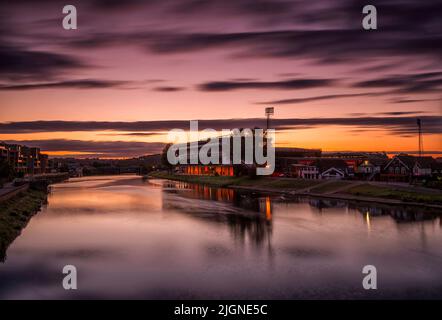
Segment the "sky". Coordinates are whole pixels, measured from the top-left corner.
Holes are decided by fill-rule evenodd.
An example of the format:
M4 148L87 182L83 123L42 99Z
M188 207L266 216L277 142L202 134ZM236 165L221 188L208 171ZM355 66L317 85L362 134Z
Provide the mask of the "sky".
M200 120L200 128L226 129L265 127L264 108L271 105L276 109L271 124L277 131L276 144L281 147L320 148L324 151L364 151L415 152L418 146L416 118L422 119L425 151L434 155L442 153L442 3L438 1L399 0L363 1L339 0L335 1L261 0L108 0L68 1L77 8L78 30L65 30L62 26L64 1L3 0L0 5L0 141L36 146L53 156L102 157L129 157L160 152L167 141L167 131L174 128L189 128L189 120ZM377 7L377 30L362 29L362 9L367 3Z

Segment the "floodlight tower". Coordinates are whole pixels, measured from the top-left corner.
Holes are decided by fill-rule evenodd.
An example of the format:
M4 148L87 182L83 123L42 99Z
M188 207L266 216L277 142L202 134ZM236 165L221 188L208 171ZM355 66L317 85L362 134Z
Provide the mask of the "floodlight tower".
M418 135L419 153L419 157L422 157L423 151L423 141L422 130L422 126L421 119L419 118L417 119L418 131Z
M270 118L273 114L274 116L274 107L266 107L265 110L265 114L267 118L266 131L266 133L269 128L270 124Z

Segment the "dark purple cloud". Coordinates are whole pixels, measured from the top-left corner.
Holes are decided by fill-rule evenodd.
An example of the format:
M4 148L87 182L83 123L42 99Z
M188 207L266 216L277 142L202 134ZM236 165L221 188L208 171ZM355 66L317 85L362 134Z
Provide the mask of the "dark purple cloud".
M127 81L105 80L93 79L81 79L79 80L69 80L52 82L34 83L18 84L0 85L0 90L6 91L13 90L21 90L44 89L56 89L60 88L67 89L95 89L116 88L120 88L131 83Z
M46 79L52 77L68 70L84 67L86 65L78 59L63 54L41 51L30 50L14 46L4 44L0 44L0 79L7 80L37 80Z
M209 1L205 0L186 0L182 1L175 1L176 5L171 8L175 13L183 15L216 14L222 13L231 14L260 17L274 17L287 15L287 13L292 11L297 5L295 1L265 0L237 0L233 1L217 0L213 0Z
M243 89L271 89L286 90L303 89L323 87L329 86L335 83L337 81L333 79L287 79L289 80L275 81L217 81L207 82L199 85L198 88L202 91L229 91Z
M56 139L50 139L46 140L9 140L5 142L13 144L16 143L26 145L32 147L38 147L47 152L54 151L65 151L86 153L90 156L111 157L132 157L147 154L153 154L160 153L164 147L165 143L153 142L115 141L88 141L78 140Z
M361 113L350 113L349 115L354 117L367 116L394 116L413 115L418 115L427 113L428 112L418 111L395 111L391 112L378 112L373 114Z
M128 133L101 133L97 135L106 136L139 136L141 137L152 136L156 134L158 134L158 132L132 132Z
M364 62L393 57L415 61L425 60L440 65L442 61L442 23L440 17L442 6L441 1L396 0L377 0L370 3L377 6L379 15L379 29L374 32L367 32L361 28L362 8L367 2L358 0L318 1L314 4L287 0L239 0L233 1L213 0L209 1L199 0L161 0L140 1L94 0L87 2L73 1L88 18L82 22L89 28L87 32L72 33L67 37L56 32L46 31L45 36L19 32L21 24L8 15L8 32L0 32L1 37L9 34L9 44L0 46L0 77L7 79L45 79L85 65L85 61L57 52L52 53L24 48L15 44L29 36L28 43L51 44L70 48L93 49L108 46L123 46L134 45L161 55L216 49L241 59L254 58L306 58L325 64ZM395 77L358 82L354 86L368 88L394 88L396 93L433 93L441 89L441 71L421 73L421 78L408 78ZM315 87L303 82L289 84L253 81L213 81L201 85L199 89L207 91L223 91L249 88L266 89L291 89ZM125 27L136 12L155 13L155 19L169 18L173 25L152 24L153 28L136 30ZM208 31L204 25L224 14L229 19L238 19L242 24L233 24L226 30ZM17 7L29 10L33 2L29 0L3 1L1 7L7 9ZM105 30L100 26L103 10L109 21L114 21L113 28ZM43 0L40 5L50 8L65 5L62 1ZM28 89L37 88L45 84L18 83L16 89ZM48 87L52 88L68 86L71 79L63 79L60 84L48 83ZM181 27L195 21L196 16L201 23L201 28ZM160 87L156 90L168 92L179 91L178 87ZM301 103L315 100L275 100L284 103ZM316 99L346 98L346 95L330 95ZM78 83L73 83L76 88L90 88L95 86L82 86ZM11 90L16 84L8 84Z
M0 123L0 133L5 134L47 132L100 131L116 131L129 132L133 133L138 131L143 132L163 132L174 128L188 130L189 128L189 121L181 120L171 120L169 121L150 121L126 122L82 121L40 121L18 122L8 122ZM416 116L391 116L400 114L386 112L375 116L358 116L338 118L309 118L303 119L299 118L277 119L272 119L271 126L278 130L287 130L305 128L310 128L324 126L350 126L365 129L378 129L390 131L392 133L416 133ZM199 120L199 129L212 128L216 130L240 128L244 128L265 127L265 119L259 118L250 118L248 119L229 119ZM442 133L442 116L419 116L422 121L425 133L432 134Z
M307 2L284 0L237 0L233 1L217 0L206 1L202 0L152 0L148 1L134 0L125 1L109 0L94 0L82 5L83 12L87 13L89 27L94 27L93 17L101 18L104 10L107 20L115 22L112 31L93 32L99 28L91 28L90 32L68 39L53 35L56 43L84 47L97 47L109 45L122 45L135 44L161 54L199 51L209 49L233 49L242 51L241 57L275 57L294 58L305 57L328 63L340 62L345 63L351 60L365 60L375 57L390 57L394 55L405 57L419 57L440 62L442 58L442 23L440 17L442 6L441 1L397 0L374 0L369 3L377 6L379 17L379 28L374 32L367 32L361 28L362 8L368 2L360 0L348 0ZM148 31L136 31L125 28L125 24L132 19L135 12L145 12L146 18L156 22L166 21L172 24L165 25L152 23ZM207 31L206 23L222 19L230 26L238 26L240 21L242 28L230 28L226 31ZM4 1L3 7L14 7L15 3L33 5L33 1ZM47 0L40 2L50 8L63 3ZM182 28L193 21L199 21L200 28ZM79 0L71 3L80 5ZM102 21L97 18L97 25Z
M404 99L400 98L398 99L393 99L392 102L395 103L402 104L409 103L426 102L431 102L438 101L438 99Z
M183 87L167 86L163 86L161 87L157 87L153 89L153 90L161 92L175 92L184 90L184 88Z
M392 93L423 93L440 92L442 89L442 72L434 72L430 73L424 72L425 73L420 73L404 75L394 75L381 77L371 80L361 81L353 84L353 87L360 88L393 88Z
M355 94L337 94L329 95L315 96L303 98L284 99L280 100L275 100L263 102L259 102L256 104L266 104L264 105L273 104L296 104L315 101L328 100L347 98L359 97L368 96L376 96L384 94L385 93L357 93Z
M185 52L193 52L211 49L230 50L241 53L235 57L309 58L324 63L347 63L351 61L368 61L373 58L397 56L399 58L418 58L440 63L442 59L442 23L439 14L442 10L441 1L395 0L377 0L370 3L377 6L379 13L379 28L374 32L367 32L361 28L362 8L367 2L357 0L319 1L315 4L295 1L246 0L226 1L221 0L139 1L122 1L92 1L87 13L92 17L109 8L122 9L107 14L123 23L132 17L126 17L127 12L144 11L148 14L155 11L155 19L168 18L171 25L163 26L159 24L148 30L128 30L117 22L113 31L93 31L66 39L55 35L53 41L58 44L82 48L96 48L106 46L136 45L159 54L173 54ZM234 26L229 19L240 21L249 28L232 28L227 31L207 31L206 23L219 18L223 13L226 18L226 24ZM196 19L201 22L201 28L181 28Z

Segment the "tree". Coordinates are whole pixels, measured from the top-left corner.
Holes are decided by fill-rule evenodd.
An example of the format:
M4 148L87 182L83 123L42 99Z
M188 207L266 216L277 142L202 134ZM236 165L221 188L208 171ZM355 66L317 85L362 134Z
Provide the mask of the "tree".
M3 183L6 182L10 181L14 178L15 174L13 167L10 164L7 160L1 160L0 163L0 186L3 186Z
M168 143L163 149L161 156L161 163L163 167L167 168L168 171L171 171L172 167L172 166L169 162L167 158L167 153L169 149L172 145L171 143Z

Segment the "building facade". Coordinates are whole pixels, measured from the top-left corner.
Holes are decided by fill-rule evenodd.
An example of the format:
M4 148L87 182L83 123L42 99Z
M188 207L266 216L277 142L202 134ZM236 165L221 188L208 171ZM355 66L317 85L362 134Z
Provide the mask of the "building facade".
M322 158L324 159L306 160L300 160L299 163L291 165L291 176L296 178L307 179L341 179L353 176L353 167L343 160L342 159L338 159Z
M15 172L23 174L39 174L48 172L49 168L49 160L47 154L42 154L39 148L33 147L28 147L23 145L13 144L0 143L0 152L1 160L8 161L13 168Z
M268 137L264 134L260 136L256 129L252 129L250 135L241 130L241 135L236 137L240 138L234 142L234 136L229 136L213 138L206 140L197 141L192 143L185 143L176 146L175 152L175 156L180 159L180 163L174 166L175 172L179 174L194 175L232 176L249 175L256 175L256 168L265 166L265 164L258 165L256 159L255 149L258 142L262 140L263 148L263 156L267 156ZM203 147L207 152L207 156L213 159L212 163L207 164L201 162L199 155ZM240 151L239 159L234 158L234 146L239 140ZM223 145L222 139L230 139L227 147ZM168 149L163 151L163 158L167 158ZM186 153L183 155L179 154L182 150ZM247 150L250 158L246 157Z
M432 176L434 165L435 167L436 162L434 158L427 156L421 157L417 157L410 155L404 154L400 154L395 156L388 162L383 170L383 173L381 174L382 180L391 181L400 181L407 182L414 179L421 179L428 178Z

